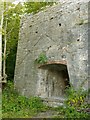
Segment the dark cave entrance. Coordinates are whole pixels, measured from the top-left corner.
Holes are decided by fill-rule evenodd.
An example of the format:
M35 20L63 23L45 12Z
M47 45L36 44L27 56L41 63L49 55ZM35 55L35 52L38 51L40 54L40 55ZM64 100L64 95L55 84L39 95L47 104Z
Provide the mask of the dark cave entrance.
M40 94L39 95L40 97L53 98L60 98L64 96L65 94L65 89L70 86L69 77L69 76L66 63L65 64L62 60L62 62L52 62L44 64L40 66L39 65L40 70L44 71L42 72L43 74L46 70L46 74L41 76L42 79L40 84L41 90L39 92Z

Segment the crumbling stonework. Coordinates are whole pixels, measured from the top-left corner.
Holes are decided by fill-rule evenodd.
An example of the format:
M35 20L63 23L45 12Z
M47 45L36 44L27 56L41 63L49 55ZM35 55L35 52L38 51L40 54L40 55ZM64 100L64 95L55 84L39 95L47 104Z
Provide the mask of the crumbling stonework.
M18 45L17 57L15 73L15 88L23 95L27 96L31 96L50 97L59 97L63 96L64 92L63 91L65 88L65 84L64 80L68 77L62 77L62 70L66 71L67 69L69 76L69 81L76 89L80 87L81 85L84 89L88 89L88 2L78 2L78 3L69 1L71 2L62 2L59 4L46 9L34 15L26 15L21 19L20 34L20 39ZM38 57L43 52L45 53L48 59L49 64L49 66L45 64L44 68L39 68L35 63L35 61ZM66 61L66 63L63 62Z

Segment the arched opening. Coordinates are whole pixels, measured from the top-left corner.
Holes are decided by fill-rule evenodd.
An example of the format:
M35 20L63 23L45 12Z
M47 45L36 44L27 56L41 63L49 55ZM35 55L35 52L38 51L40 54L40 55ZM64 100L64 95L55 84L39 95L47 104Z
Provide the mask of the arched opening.
M42 75L41 79L42 78L41 82L42 81L40 84L41 86L41 93L39 90L40 96L40 97L53 98L63 98L65 94L65 89L70 86L69 77L67 67L66 61L57 61L59 62L51 61L53 62L49 62L45 64L39 66L39 68L41 71L45 71L47 73L43 75Z

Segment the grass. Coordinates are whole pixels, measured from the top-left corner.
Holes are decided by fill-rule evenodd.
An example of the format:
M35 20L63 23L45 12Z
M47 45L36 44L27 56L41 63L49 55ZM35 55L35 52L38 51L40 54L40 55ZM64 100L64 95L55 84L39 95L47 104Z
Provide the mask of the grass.
M2 117L5 118L30 118L42 111L45 111L49 109L48 107L44 105L39 97L33 97L27 98L24 96L19 95L13 88L14 88L13 83L9 81L7 84L7 86L3 89L2 100Z

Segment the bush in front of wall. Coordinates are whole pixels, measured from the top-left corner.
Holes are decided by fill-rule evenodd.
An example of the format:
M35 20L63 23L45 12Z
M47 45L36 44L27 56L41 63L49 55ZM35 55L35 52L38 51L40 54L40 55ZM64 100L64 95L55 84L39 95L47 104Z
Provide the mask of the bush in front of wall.
M68 98L66 102L66 104L68 104L70 106L78 107L78 108L82 105L84 104L86 96L87 96L87 91L84 91L84 90L80 88L81 89L75 90L72 86L70 87L66 90L67 98Z
M85 101L88 94L89 93L81 88L77 90L76 91L72 85L71 88L70 86L67 90L66 88L66 96L67 98L65 102L65 107L67 108L64 109L65 113L65 118L89 118L89 114L84 110L87 108L88 108L88 106L86 102Z

